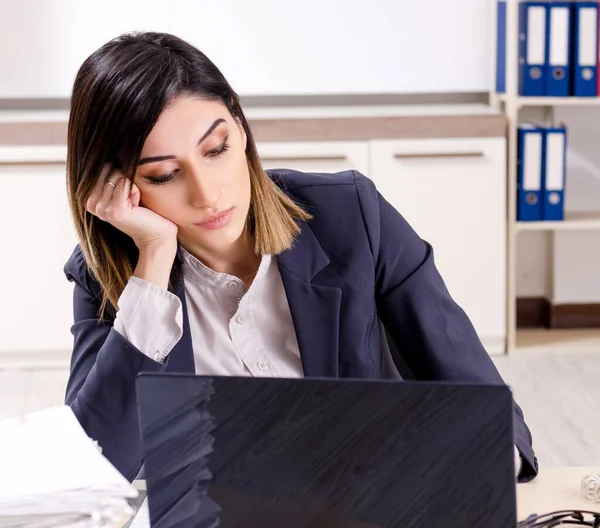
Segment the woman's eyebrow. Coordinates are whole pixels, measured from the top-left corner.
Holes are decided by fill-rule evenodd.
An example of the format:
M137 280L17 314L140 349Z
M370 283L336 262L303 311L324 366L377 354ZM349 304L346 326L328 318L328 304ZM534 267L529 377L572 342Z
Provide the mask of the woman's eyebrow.
M198 146L222 123L227 122L222 118L217 118L211 125L199 140L198 139L197 146ZM162 161L171 159L175 159L175 155L165 155L163 156L147 157L140 160L138 166L150 163Z

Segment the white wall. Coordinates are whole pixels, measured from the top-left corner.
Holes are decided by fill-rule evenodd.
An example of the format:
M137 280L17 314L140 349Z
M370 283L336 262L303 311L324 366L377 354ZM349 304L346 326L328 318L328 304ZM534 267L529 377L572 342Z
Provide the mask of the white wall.
M53 22L55 16L60 21L68 22L55 8L59 3L27 0L0 0L0 97L27 97L37 91L53 92L58 79L64 76L62 72L57 71L57 54L61 52L61 35L57 30L61 27Z
M550 233L524 232L518 235L517 244L517 295L520 297L550 297L552 292L552 281L553 283L551 252L552 246L549 239Z
M569 304L600 303L600 233L588 231L551 234L553 233L523 233L519 235L519 244L517 264L517 296L522 297L545 297L555 304Z
M81 62L98 47L120 33L133 30L154 30L172 32L196 45L214 61L241 95L360 93L470 92L488 90L490 78L489 58L491 48L488 36L491 4L490 0L362 0L253 0L208 1L201 0L2 0L0 7L0 97L32 98L69 97L73 78Z
M552 300L554 304L579 303L600 303L600 233L580 232L572 233L557 233L554 245L554 288Z
M70 0L0 0L0 98L68 97L75 71L89 53L117 34L135 29L171 31L196 44L215 61L241 95L455 92L486 91L489 87L490 29L491 2L484 0L431 0L419 3L413 0L373 0L369 3L343 0L311 0L282 2L270 0L216 2L205 0L118 0L92 1ZM557 302L600 302L600 233L558 233L554 245L554 266L551 255L553 248L546 233L520 234L517 283L519 296L547 296ZM600 129L600 109L572 108L556 113L569 125L569 145L578 156L570 156L566 207L572 211L600 208L600 150L597 146Z

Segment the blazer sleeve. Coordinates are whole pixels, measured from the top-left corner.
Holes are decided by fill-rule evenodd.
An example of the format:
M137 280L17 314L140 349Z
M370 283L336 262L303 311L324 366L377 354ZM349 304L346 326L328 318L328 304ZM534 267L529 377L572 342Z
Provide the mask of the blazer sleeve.
M144 371L159 372L165 370L167 363L155 362L135 347L113 328L113 320L99 320L101 293L100 285L88 272L82 252L78 247L65 265L64 272L69 281L74 282L73 301L74 322L71 328L73 339L70 373L67 384L65 403L70 406L87 434L101 446L104 456L127 478L132 482L142 465L141 443L138 425L135 379L138 373Z
M407 365L418 380L441 380L492 383L504 383L492 360L482 344L470 320L462 308L453 299L435 265L433 247L420 238L399 212L384 199L370 180L355 171L355 181L375 263L376 294L379 316ZM523 465L517 480L524 482L531 480L538 474L538 463L532 447L532 438L520 407L514 402L514 442L523 457Z

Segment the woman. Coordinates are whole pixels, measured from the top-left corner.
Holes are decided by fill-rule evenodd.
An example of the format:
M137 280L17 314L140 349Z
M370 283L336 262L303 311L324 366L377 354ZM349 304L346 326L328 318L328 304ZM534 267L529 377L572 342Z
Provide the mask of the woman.
M172 371L219 375L347 377L397 377L387 351L382 322L406 365L418 380L473 381L495 383L502 381L464 312L452 300L435 266L432 249L380 195L370 180L353 170L337 174L309 174L288 170L263 172L250 130L237 96L217 68L199 51L172 35L147 33L118 37L95 52L81 66L74 84L68 134L68 194L80 243L65 266L66 275L74 284L74 347L66 400L90 436L99 442L107 458L128 478L133 480L142 465L134 381L140 371ZM521 410L515 405L515 439L520 481L536 476L537 465Z

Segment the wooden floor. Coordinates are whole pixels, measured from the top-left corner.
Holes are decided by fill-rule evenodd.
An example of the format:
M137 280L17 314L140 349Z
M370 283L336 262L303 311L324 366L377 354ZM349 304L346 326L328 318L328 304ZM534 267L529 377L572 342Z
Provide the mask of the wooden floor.
M600 466L600 353L538 354L519 354L494 358L500 372L513 391L517 401L523 409L534 438L534 447L542 466ZM31 411L62 404L67 373L64 369L42 370L0 370L0 419Z
M541 354L519 354L494 358L497 366L506 382L511 386L516 400L522 408L533 435L535 451L542 466L600 466L600 350L599 353Z

